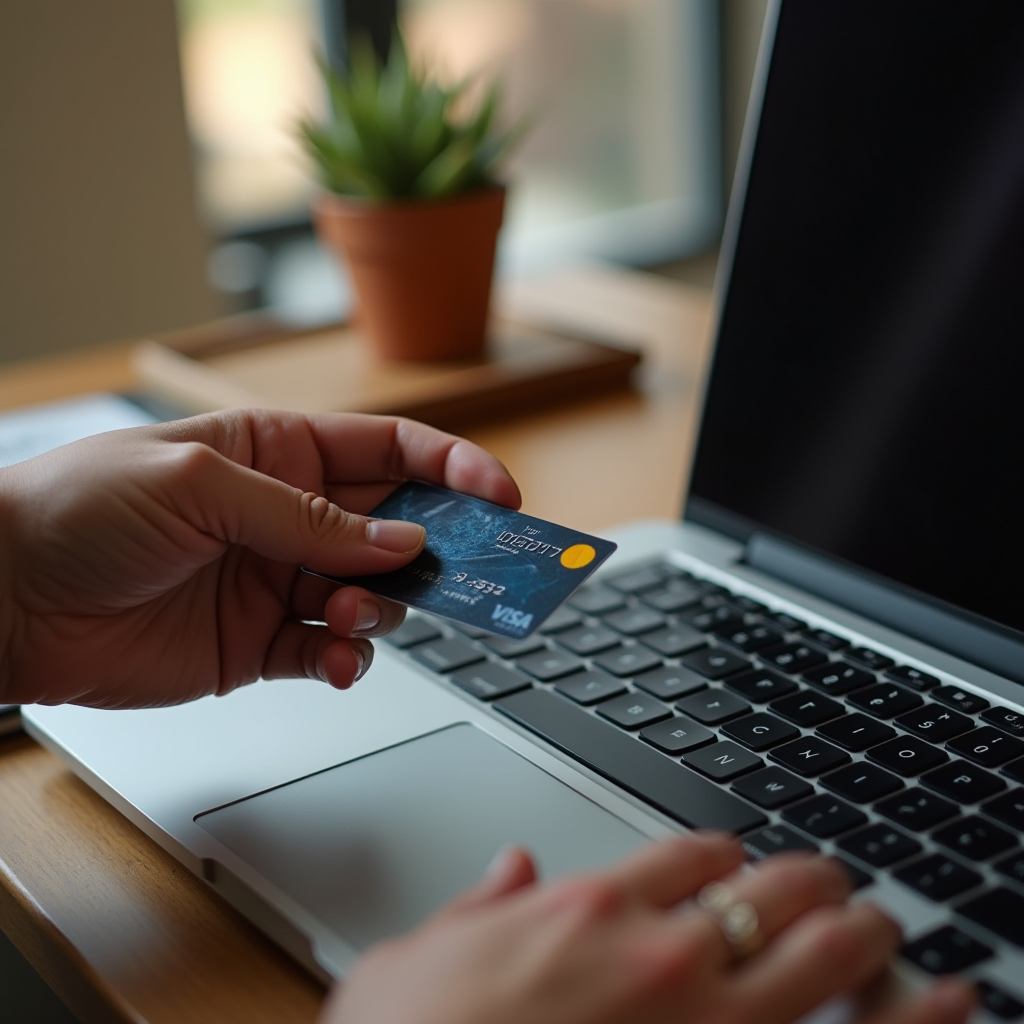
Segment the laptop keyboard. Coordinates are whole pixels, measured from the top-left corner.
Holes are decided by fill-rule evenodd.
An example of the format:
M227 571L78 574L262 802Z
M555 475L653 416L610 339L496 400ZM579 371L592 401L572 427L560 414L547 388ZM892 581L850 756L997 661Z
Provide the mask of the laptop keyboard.
M958 972L993 959L998 938L1024 951L1024 713L997 705L923 671L665 563L643 566L583 587L527 641L512 641L424 616L410 617L389 641L459 688L685 826L737 832L752 860L786 850L816 850L829 840L859 889L883 873L927 900L950 907L952 920L905 945L904 957L929 974ZM981 1002L997 1020L1024 1020L1024 1002L987 979L978 986Z

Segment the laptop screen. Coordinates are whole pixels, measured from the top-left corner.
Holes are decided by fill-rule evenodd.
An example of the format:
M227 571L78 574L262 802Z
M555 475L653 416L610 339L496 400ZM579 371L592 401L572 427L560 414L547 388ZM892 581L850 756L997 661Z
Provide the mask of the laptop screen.
M764 532L1024 633L1024 4L1010 0L842 0L785 0L781 7L705 406L687 516L740 537Z

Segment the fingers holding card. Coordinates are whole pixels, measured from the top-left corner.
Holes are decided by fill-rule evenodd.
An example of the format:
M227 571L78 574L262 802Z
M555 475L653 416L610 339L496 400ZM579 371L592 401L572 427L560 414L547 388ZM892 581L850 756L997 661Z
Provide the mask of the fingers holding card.
M374 517L418 522L427 529L426 548L417 558L399 570L378 575L347 578L326 577L342 583L354 583L391 600L516 640L529 636L560 605L616 550L616 544L438 486L411 482L401 486L371 512Z

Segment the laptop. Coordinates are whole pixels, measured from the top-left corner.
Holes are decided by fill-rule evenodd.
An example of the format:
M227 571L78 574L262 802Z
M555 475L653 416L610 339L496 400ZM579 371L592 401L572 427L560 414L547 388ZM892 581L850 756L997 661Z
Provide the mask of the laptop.
M380 643L370 678L345 694L313 682L268 682L177 708L114 713L73 707L25 708L26 728L160 844L320 976L342 975L368 943L409 927L477 878L498 848L515 841L536 851L544 875L606 864L649 840L695 826L736 831L753 859L790 849L817 849L843 858L862 898L876 899L903 923L908 937L898 971L911 982L950 971L977 979L984 1004L978 1020L1015 1020L1024 1010L1024 438L1024 6L1008 3L783 0L771 6L722 260L717 340L683 520L617 529L618 553L529 639L518 644L413 613L391 641Z

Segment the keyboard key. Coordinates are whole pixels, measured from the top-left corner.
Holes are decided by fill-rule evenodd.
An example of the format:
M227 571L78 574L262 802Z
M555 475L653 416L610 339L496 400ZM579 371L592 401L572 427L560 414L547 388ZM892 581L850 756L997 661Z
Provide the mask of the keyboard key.
M657 567L647 566L605 579L604 583L624 593L631 594L637 594L664 585L666 581L664 575Z
M783 809L782 815L785 820L817 838L831 838L865 823L868 819L864 813L839 798L824 794L820 794Z
M660 611L668 613L675 613L696 604L706 595L706 591L701 587L689 581L681 579L671 581L661 588L640 593L640 601Z
M1016 998L987 980L980 979L975 984L979 1005L992 1015L1000 1020L1015 1021L1024 1017L1024 1002Z
M562 605L553 612L548 618L544 620L539 629L542 634L551 635L580 624L583 616L577 611L568 605Z
M485 662L455 673L451 678L452 682L473 696L483 700L492 700L518 691L532 685L531 679L524 674L494 662Z
M901 665L890 669L884 673L887 678L900 683L918 692L924 692L936 686L941 682L938 678L913 667Z
M695 673L682 667L661 666L634 677L634 685L663 700L671 701L681 697L707 688L707 681Z
M879 683L852 694L847 699L850 704L878 718L888 719L919 707L923 702L920 696L895 684L887 683Z
M788 632L800 632L807 627L807 623L802 620L784 612L771 612L766 617L780 626Z
M1017 843L1016 837L1008 831L976 815L970 815L943 826L932 833L932 839L937 843L969 859L976 861L986 860L1012 849Z
M722 725L720 730L722 734L752 750L760 752L800 736L799 730L778 718L765 712L758 712Z
M993 866L995 870L1014 881L1024 885L1024 852L1018 851L1003 859L995 862Z
M874 650L863 647L854 647L846 651L844 656L848 659L873 671L883 671L896 665L894 660Z
M574 673L556 684L555 689L575 702L586 706L595 704L626 692L626 687L622 681L605 673L595 670Z
M928 788L961 804L976 804L1006 788L1006 782L991 774L962 760L954 760L922 776L921 783Z
M827 655L813 646L799 643L785 643L771 646L760 651L758 655L765 663L779 670L792 674L800 674L826 661Z
M711 632L717 629L734 629L742 627L744 623L742 613L737 609L719 599L706 599L700 605L683 613L681 617L686 623L703 632Z
M980 874L954 861L942 854L932 854L911 862L892 873L896 879L932 901L943 902L954 898L981 884L983 879Z
M913 787L878 803L875 808L877 812L908 829L919 832L927 830L958 815L961 811L957 805L917 787Z
M706 639L703 633L684 623L680 623L675 625L659 629L644 636L642 642L667 657L676 657L706 645Z
M750 624L742 620L730 621L712 630L715 637L733 649L746 653L752 653L779 642L782 637L781 633L773 627L769 627L762 624ZM748 663L748 668L754 667Z
M732 694L720 689L710 689L681 699L676 705L677 709L706 725L715 725L747 713L751 710L749 705Z
M813 793L813 787L807 782L776 766L771 766L738 779L732 786L733 790L765 809L775 809Z
M448 623L460 634L471 639L477 640L491 637L492 635L487 631L478 627L463 623Z
M692 652L681 658L682 664L701 675L713 680L717 680L746 669L752 668L750 662L745 658L719 647L714 647Z
M948 755L940 749L914 736L899 736L893 739L869 749L866 756L869 760L905 777L920 775L948 761Z
M839 661L820 666L803 674L803 680L819 691L836 696L841 696L875 683L877 677L863 669Z
M1010 736L991 726L982 726L947 743L947 749L976 764L989 768L996 768L1024 754L1024 741Z
M935 743L942 743L974 727L973 720L941 705L929 703L895 718L895 724L917 736Z
M610 629L600 626L591 627L587 626L581 626L564 632L557 637L558 643L581 657L586 657L617 646L621 643L621 637Z
M886 867L908 858L920 852L922 848L919 842L888 824L876 823L859 830L838 840L837 844L840 849L875 867Z
M939 975L958 973L991 957L994 950L951 925L946 925L904 946L901 952L903 957L929 973Z
M725 587L705 579L698 579L691 576L690 578L698 584L710 598L714 598L719 600L723 600L732 596L731 592Z
M628 693L596 706L596 711L602 717L626 729L638 729L662 720L671 716L671 710L663 704L643 694Z
M630 636L636 636L665 625L665 617L655 610L642 606L637 606L613 612L603 617L603 622L620 633Z
M824 722L845 714L846 710L842 704L829 698L806 690L800 692L773 702L770 706L771 710L797 725L806 728L811 728Z
M683 762L719 782L728 781L746 772L763 767L764 763L761 758L729 741L723 741L688 752L683 755Z
M980 895L957 907L957 913L963 916L1019 948L1024 948L1024 896L1002 886Z
M482 642L492 651L502 657L513 659L547 648L543 638L537 635L524 639L516 639L504 637L489 636L482 638Z
M677 716L644 729L639 734L640 738L668 754L678 755L716 741L715 734L703 726L687 718Z
M811 628L802 631L802 636L817 646L831 652L836 652L850 646L850 642L841 637L822 629Z
M1001 770L1003 774L1018 782L1024 782L1024 758L1020 758L1004 766Z
M818 735L837 744L847 750L855 752L861 751L896 736L896 730L873 719L859 713L844 716L819 727L816 731Z
M623 596L616 591L601 585L594 585L583 588L570 597L568 603L578 611L585 614L599 616L624 606L625 602Z
M817 845L784 825L773 825L743 837L742 846L750 859L759 860L778 853L807 851L814 852L818 850Z
M493 707L582 763L688 827L717 829L739 833L765 825L765 815L746 802L611 725L549 692L535 688L498 700Z
M555 649L545 649L518 659L516 663L517 667L538 679L542 681L550 681L583 669L585 664L577 657L567 652Z
M836 856L833 859L839 863L846 872L852 884L853 890L856 891L870 884L874 881L873 876L867 871L844 858Z
M485 656L482 651L465 641L454 639L443 639L418 645L411 650L412 656L431 669L443 675L479 661L483 661Z
M716 628L714 632L723 642L747 653L755 652L780 641L783 635L778 629L764 625L749 625L743 624L734 628Z
M637 645L623 647L610 651L593 659L594 664L618 676L631 676L645 671L661 664L661 659L658 655L644 647Z
M387 642L401 649L406 649L416 644L441 637L440 630L429 620L421 616L407 617L404 622L396 631L385 638Z
M856 803L872 803L903 788L903 783L898 777L876 766L863 761L857 761L824 776L819 780L824 787Z
M989 702L981 697L955 686L945 685L932 691L931 696L936 700L965 714L975 714L989 708Z
M979 716L982 720L1014 736L1024 738L1024 713L1000 706L996 706L985 710Z
M729 679L725 684L728 688L754 703L763 703L792 692L797 689L796 683L784 676L764 669L757 669Z
M981 809L984 813L1019 832L1024 832L1024 790L1016 788L985 803Z
M850 761L849 755L838 748L815 737L804 737L769 751L769 758L805 777L825 773Z
M741 595L733 595L730 599L732 603L745 612L755 614L767 613L768 609L766 605L747 596Z

